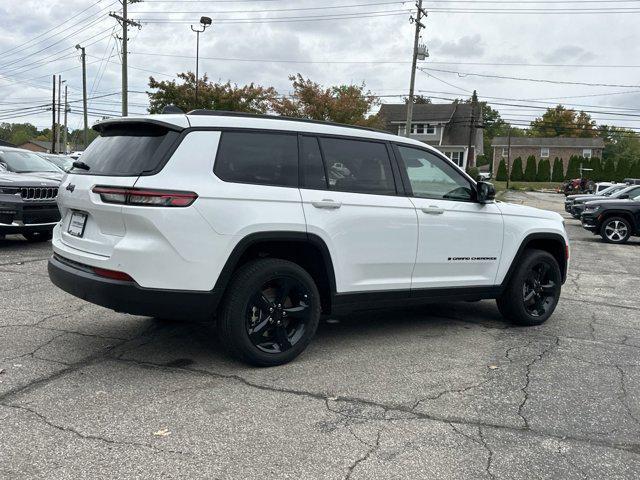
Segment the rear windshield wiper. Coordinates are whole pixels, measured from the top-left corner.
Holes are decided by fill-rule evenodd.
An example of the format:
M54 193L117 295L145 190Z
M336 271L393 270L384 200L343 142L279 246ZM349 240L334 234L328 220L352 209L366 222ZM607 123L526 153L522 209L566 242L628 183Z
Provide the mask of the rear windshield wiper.
M90 170L90 166L86 164L86 163L82 161L77 160L73 162L73 167L76 168L82 169L87 171Z

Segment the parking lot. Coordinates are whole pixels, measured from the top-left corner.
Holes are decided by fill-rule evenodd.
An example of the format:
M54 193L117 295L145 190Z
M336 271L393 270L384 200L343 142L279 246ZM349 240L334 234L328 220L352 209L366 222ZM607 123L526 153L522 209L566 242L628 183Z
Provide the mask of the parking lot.
M254 369L231 361L222 353L207 325L163 321L120 314L88 304L57 290L48 280L46 266L51 244L29 244L16 237L0 242L0 422L0 478L8 478L353 478L564 478L638 478L640 470L640 267L637 238L624 245L606 245L564 214L562 195L511 193L509 199L562 212L572 241L571 267L556 314L542 327L514 328L502 322L493 301L433 305L428 307L361 314L323 322L309 349L292 364L270 369Z

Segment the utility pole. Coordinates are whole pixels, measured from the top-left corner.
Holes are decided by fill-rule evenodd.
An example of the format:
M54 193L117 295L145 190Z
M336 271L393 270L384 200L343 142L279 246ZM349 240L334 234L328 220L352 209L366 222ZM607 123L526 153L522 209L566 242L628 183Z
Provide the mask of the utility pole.
M62 148L62 153L67 155L67 135L68 121L67 123L68 117L68 87L69 86L65 85L64 116L64 124Z
M475 128L476 116L477 93L474 89L471 101L471 115L469 127L469 133L467 153L467 168L475 167L476 159L476 153L474 148L474 154L471 158L471 151L475 134L476 126Z
M57 124L56 147L56 153L59 153L61 149L60 148L61 124L61 86L62 84L61 75L58 75L58 91L57 120Z
M75 48L81 51L82 70L83 86L83 118L84 122L83 141L84 148L86 149L88 142L88 124L87 101L87 90L86 67L86 56L85 47L81 47L78 43Z
M55 153L56 126L56 75L53 75L52 104L52 130L51 132L52 136L51 153Z
M119 21L122 26L122 53L121 51L122 59L122 115L123 117L128 115L128 34L127 34L129 25L141 28L141 24L132 20L128 19L127 9L128 3L136 3L142 0L121 0L122 6L122 16L116 14L112 12L108 15Z
M506 187L508 191L510 185L511 167L511 125L509 125L508 130L508 142L507 163L507 182Z
M417 5L417 12L416 19L411 18L415 25L415 31L413 52L411 72L409 95L407 107L407 118L405 130L405 136L410 138L411 132L411 127L413 110L414 98L415 76L419 50L420 30L426 26L421 21L423 15L427 17L427 12L422 9L422 0L418 0Z

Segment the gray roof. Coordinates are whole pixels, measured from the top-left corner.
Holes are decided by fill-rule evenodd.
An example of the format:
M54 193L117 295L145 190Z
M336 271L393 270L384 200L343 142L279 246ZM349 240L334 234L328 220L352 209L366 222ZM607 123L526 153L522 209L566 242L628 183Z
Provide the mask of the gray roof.
M604 148L604 142L602 138L559 137L511 137L511 147L543 147L566 148ZM492 141L491 146L508 146L508 137L495 137Z
M442 145L467 145L469 138L469 129L472 110L472 105L468 103L452 104L414 104L412 118L413 122L436 123L446 123L442 138ZM407 109L407 104L382 104L378 114L386 121L386 130L397 134L397 124L406 121ZM427 142L438 146L438 141ZM480 117L479 112L476 112L476 119ZM478 142L482 143L481 136ZM475 133L483 131L479 130Z
M413 121L436 122L448 122L452 117L456 109L456 104L415 104L413 109L412 118ZM379 113L389 123L393 123L406 121L407 113L407 104L382 104Z

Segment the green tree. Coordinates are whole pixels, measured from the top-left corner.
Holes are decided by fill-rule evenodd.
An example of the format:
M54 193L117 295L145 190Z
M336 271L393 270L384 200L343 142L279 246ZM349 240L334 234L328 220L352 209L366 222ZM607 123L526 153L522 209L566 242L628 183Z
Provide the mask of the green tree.
M216 110L235 111L254 113L266 113L278 96L277 91L272 87L265 88L252 83L241 87L230 82L222 83L212 83L205 74L198 82L198 102L195 101L195 73L189 72L177 74L178 80L162 81L157 81L153 77L149 77L149 87L155 92L147 92L149 99L149 113L161 113L165 106L174 105L186 112L194 109L201 108Z
M552 181L555 182L560 182L564 181L564 179L563 162L561 158L555 157L552 173Z
M589 163L589 168L593 169L589 174L590 178L596 181L602 180L602 163L600 157L593 157Z
M477 167L468 167L466 171L468 175L472 177L474 180L478 180L479 178L479 171Z
M28 141L36 138L40 133L36 127L29 123L0 123L0 139L11 143L15 145L20 145Z
M602 181L614 181L616 177L616 172L615 165L612 158L608 158L604 164L602 176Z
M630 170L629 175L630 178L640 178L640 159L634 163L633 164Z
M536 137L578 137L589 138L598 136L599 132L596 128L596 124L587 113L581 111L576 114L576 110L568 109L561 105L549 109L540 117L531 122L529 132L530 135Z
M498 181L507 181L507 171L506 164L504 159L501 159L497 170L496 179Z
M537 172L535 180L539 182L547 182L551 181L551 165L549 159L542 159L539 163Z
M511 169L510 177L511 181L522 181L523 179L522 161L521 157L517 157L513 162Z
M615 173L615 177L616 181L620 182L629 177L630 170L632 165L630 159L625 155L618 159L616 166Z
M570 157L565 178L570 180L572 179L579 178L580 174L580 157L574 155Z
M537 171L536 160L535 156L532 155L527 158L526 165L524 173L523 178L526 181L532 182L536 180L536 175Z

